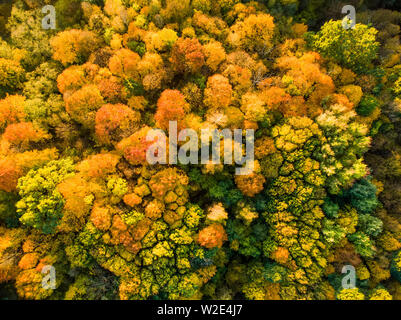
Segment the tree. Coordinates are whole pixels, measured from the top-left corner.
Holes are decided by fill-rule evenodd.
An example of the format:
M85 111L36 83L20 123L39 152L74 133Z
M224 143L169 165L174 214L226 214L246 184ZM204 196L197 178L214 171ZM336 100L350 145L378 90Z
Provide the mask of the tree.
M273 46L272 40L275 26L273 21L274 19L271 15L259 13L261 14L251 14L242 21L235 23L231 28L227 41L234 47L238 47L247 50L264 54L264 52L268 52Z
M122 140L117 144L116 148L120 153L124 155L124 157L127 161L133 165L143 165L147 163L147 151L149 147L155 143L155 141L147 141L147 135L152 128L145 126L128 137Z
M34 127L33 123L29 122L20 122L22 123L11 124L7 127L2 137L9 143L11 148L15 148L18 150L23 151L27 149L31 143L37 143L43 140L50 139L48 138L52 137L43 130L39 128Z
M25 120L25 97L18 95L13 96L8 96L4 99L0 101L0 129L3 130L5 129L7 125Z
M13 93L18 90L22 88L22 83L25 79L24 69L21 66L19 62L12 60L1 58L0 59L0 97L4 97L6 93Z
M80 63L85 62L91 53L99 47L100 41L94 32L79 30L81 29L72 29L67 31L63 31L57 34L55 37L51 39L50 43L53 49L53 59L61 62L65 66L75 63Z
M320 31L313 35L311 39L313 47L320 52L326 57L331 58L339 64L359 73L366 71L370 66L372 61L377 58L379 43L375 40L378 32L375 28L367 26L363 24L356 24L355 28L345 29L342 24L341 20L335 21L331 20L324 24Z
M213 72L217 71L219 66L226 58L226 54L225 50L220 42L211 42L203 46L204 50L206 59L206 64Z
M18 181L18 192L21 198L16 205L20 220L22 224L41 230L44 234L49 234L54 232L62 216L62 211L64 203L63 197L56 188L58 183L74 174L74 169L73 162L67 158L62 160L52 161L43 167L38 169L33 169L24 177Z
M97 86L89 84L84 86L80 89L74 92L70 95L64 98L66 111L68 112L72 119L83 125L84 127L88 128L92 128L95 126L95 122L96 112L104 105L104 101Z
M183 128L183 119L186 113L190 112L190 105L186 102L185 98L180 91L176 90L166 90L162 92L162 93L157 103L157 110L155 116L156 124L160 129L167 130L169 129L169 121L178 121L178 128Z
M205 57L202 46L197 39L183 38L179 38L175 43L172 49L171 58L171 62L174 70L178 73L195 73L199 72L202 67L205 63Z
M116 51L114 55L110 58L109 63L109 68L112 73L124 78L131 78L136 81L139 80L139 75L137 69L137 65L140 60L140 56L136 53L128 49L121 49Z
M127 137L137 130L140 120L140 113L132 110L127 106L122 104L111 105L113 104L106 104L97 111L95 121L95 131L97 137L101 143L110 144L114 144Z
M215 247L220 247L222 246L224 241L227 240L227 236L223 227L221 224L213 224L209 226L200 231L198 235L197 240L201 245L207 248L211 249Z
M232 87L229 82L227 78L219 74L216 74L209 78L207 82L207 86L204 93L204 102L207 107L211 109L217 109L227 107L230 105L232 97Z

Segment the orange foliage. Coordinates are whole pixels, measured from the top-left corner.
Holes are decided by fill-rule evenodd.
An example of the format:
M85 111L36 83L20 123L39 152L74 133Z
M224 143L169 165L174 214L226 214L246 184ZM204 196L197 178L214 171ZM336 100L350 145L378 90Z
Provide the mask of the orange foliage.
M138 71L141 76L144 89L148 91L152 90L161 89L163 80L167 79L168 75L165 65L162 58L159 54L151 53L146 53L142 59L138 64ZM167 70L170 72L171 74L171 70Z
M124 203L129 206L132 207L133 207L141 203L142 202L142 198L141 198L137 195L134 193L130 193L132 194L126 194L123 198Z
M238 188L243 194L247 196L252 197L259 193L263 190L263 185L266 181L266 180L262 174L253 173L249 175L236 175L235 178L235 182Z
M148 232L152 223L152 222L150 219L146 218L139 221L132 229L133 240L139 241L143 239L143 238Z
M58 76L57 80L57 84L59 91L63 94L69 91L74 91L79 89L89 81L93 80L95 76L99 70L99 68L96 64L86 63L81 66L72 66L66 69Z
M273 110L286 111L284 110L288 107L287 105L291 98L291 96L285 92L285 90L281 88L274 86L268 88L263 90L260 95L260 97L265 103L269 109Z
M118 142L122 139L127 137L138 129L138 125L141 117L140 112L131 110L128 106L121 104L106 104L97 111L95 121L96 123L95 128L97 137L100 142L106 144L113 144Z
M198 39L180 38L175 43L172 49L171 61L173 66L174 70L179 73L194 73L199 72L202 67L205 63L205 57L202 46L199 42Z
M147 33L146 31L136 26L135 22L131 22L128 27L127 34L126 32L123 36L123 44L126 48L130 41L144 41Z
M210 108L214 109L227 107L230 105L232 97L232 88L227 78L219 74L217 74L210 77L207 82L207 87L204 93L205 98L204 99L204 103Z
M227 240L227 235L223 226L220 224L215 223L201 230L198 235L196 240L200 245L205 247L209 249L211 249L216 247L221 248L223 244L223 242Z
M120 283L119 290L119 298L122 300L129 300L131 296L136 295L137 295L140 289L141 280L135 277L130 277L129 279L125 279L123 278Z
M165 90L161 95L157 103L157 111L155 115L156 124L159 128L164 130L168 130L169 126L169 121L178 121L178 130L183 129L183 119L185 115L190 109L190 105L185 101L185 97L180 91L176 90Z
M221 63L226 59L226 53L221 43L216 41L204 45L204 50L206 57L206 64L212 71L216 71Z
M0 189L5 191L7 192L11 192L16 190L18 180L22 174L21 170L16 165L15 161L9 158L2 158L4 159L0 159Z
M58 231L65 232L75 232L81 230L84 225L85 225L87 216L89 214L92 204L93 197L104 195L104 190L97 184L89 182L80 174L77 174L63 181L57 186L57 190L61 193L65 200L63 211L63 216L60 224L58 227Z
M90 217L90 221L93 223L96 228L102 231L106 231L110 228L111 224L112 216L110 211L108 208L99 206L100 205L95 205L92 210Z
M155 199L149 203L146 207L145 209L145 213L146 217L151 218L149 219L155 220L161 217L163 212L165 208L164 203L156 199Z
M35 143L47 138L51 137L41 129L35 128L32 122L22 122L20 123L10 124L6 129L3 135L3 139L7 141L14 147L21 149L26 149L31 142Z
M224 35L224 30L228 29L227 28L227 25L225 21L217 17L213 17L206 15L199 11L196 11L192 19L192 24L195 28L200 29L206 33L213 36L214 38L218 38L223 35Z
M128 106L136 110L143 111L147 105L147 100L142 96L133 96L129 98L128 102Z
M18 266L18 261L20 258L21 250L21 243L26 236L25 230L20 228L16 229L7 229L1 226L0 227L0 283L14 280L18 275L21 270Z
M65 66L69 64L79 63L81 59L86 59L100 44L99 40L95 33L88 31L77 29L72 29L67 31L63 31L57 34L50 42L53 49L53 59L61 62Z
M147 149L156 141L146 141L147 135L150 129L149 127L144 127L129 137L124 139L117 144L116 149L123 154L125 158L130 164L135 165L147 164L146 155Z
M91 156L87 159L81 162L77 167L78 170L86 176L91 178L95 178L104 177L108 174L115 172L117 163L119 162L120 156L114 154L108 153L103 154L99 154Z
M252 71L246 68L237 65L231 64L224 70L223 75L228 78L230 83L231 83L234 88L233 94L241 95L243 93L247 91L251 88L252 84Z
M274 19L271 15L262 13L263 14L254 14L250 15L242 21L238 22L231 27L231 32L228 37L228 41L232 46L237 47L242 47L242 48L254 51L267 50L272 46L271 40L273 36L274 32Z
M288 260L289 256L289 252L287 248L282 247L278 247L271 255L271 258L281 264L285 264Z
M127 226L118 214L113 216L112 225L110 229L111 237L112 235L111 242L113 245L123 244L128 251L135 254L141 249L141 243L137 241L142 239L149 230L149 225L140 224L143 220L138 223L136 227L138 231L133 231L133 236L131 236Z
M102 96L108 101L112 102L117 101L121 99L123 94L123 85L122 85L117 77L111 76L110 78L106 78L99 81L97 84Z
M71 118L88 128L94 127L95 123L95 118L97 110L100 109L104 102L99 90L95 85L90 84L82 87L82 88L68 96L64 98L66 105L66 111L70 114Z
M110 71L114 74L124 77L131 78L135 80L139 80L139 76L137 66L141 59L138 54L128 49L120 49L111 57L109 61L109 65Z
M339 104L346 107L348 111L352 110L354 108L354 104L348 99L348 97L342 94L333 94L329 96L327 102L328 105L332 105Z
M255 143L255 157L256 159L260 159L271 154L276 152L276 149L274 144L274 140L268 137L263 137L261 138L256 140Z
M0 130L3 130L7 125L24 120L25 114L24 109L25 97L18 95L11 96L7 96L4 100L0 100Z
M281 56L299 56L300 54L305 52L305 48L306 44L304 39L298 39L300 38L296 39L286 39L285 42L278 47L280 57Z
M265 290L266 294L264 298L266 300L281 300L280 293L280 284L278 283L271 283L267 282L265 285Z
M313 117L318 115L322 112L319 108L322 99L334 92L335 87L332 79L320 69L320 65L319 63L321 59L320 55L314 52L309 52L298 58L294 56L277 58L277 67L286 72L281 82L288 88L285 90L294 96L308 97L308 102L310 106L308 108L308 115ZM298 115L301 115L298 111Z
M149 182L149 186L151 189L155 198L162 199L166 194L169 190L174 190L176 186L183 185L188 185L188 177L181 171L175 168L169 168L159 172L151 178Z
M296 37L300 37L305 33L307 32L308 28L308 26L302 23L296 23L291 27L292 31Z
M25 254L21 259L18 264L19 267L24 270L28 269L32 269L35 268L39 260L39 255L36 253L27 253L29 254Z
M58 153L56 148L52 148L50 149L36 150L21 152L23 153L17 153L13 155L14 160L17 166L24 170L24 173L28 171L32 168L36 166L41 166L47 162L58 158Z

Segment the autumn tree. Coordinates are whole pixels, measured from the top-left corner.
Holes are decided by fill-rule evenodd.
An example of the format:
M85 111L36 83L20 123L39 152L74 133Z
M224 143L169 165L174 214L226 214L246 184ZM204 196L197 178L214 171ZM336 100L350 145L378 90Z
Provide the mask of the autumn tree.
M186 113L190 112L190 105L186 102L185 98L180 91L176 90L165 90L161 95L157 103L157 110L155 116L156 123L159 128L166 130L168 130L169 126L169 121L177 121L180 128L183 126L183 119Z
M131 110L128 106L121 104L111 105L113 104L106 104L97 111L95 121L95 129L96 135L100 142L107 144L117 143L122 139L127 137L137 129L140 120L140 116L139 112Z
M199 72L202 67L205 63L205 55L202 46L197 39L183 38L179 38L175 43L172 49L171 58L171 62L175 71L179 73L194 73Z
M94 33L89 31L85 31L78 29L72 29L67 31L63 31L57 34L50 42L53 49L53 58L61 63L66 66L75 63L81 63L86 61L86 60L93 51L99 47L100 41Z

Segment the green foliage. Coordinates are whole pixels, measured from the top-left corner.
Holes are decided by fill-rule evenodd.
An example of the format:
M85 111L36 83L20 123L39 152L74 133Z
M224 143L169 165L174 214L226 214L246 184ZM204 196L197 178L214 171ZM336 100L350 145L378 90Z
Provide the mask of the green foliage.
M99 267L95 267L87 274L79 274L76 278L74 282L70 285L65 295L65 300L116 300L118 297L118 281L116 277L111 273L104 270Z
M129 226L134 225L138 224L137 223L145 218L144 214L140 212L136 211L130 211L132 212L124 213L122 216L123 221Z
M393 92L396 96L401 97L401 78L400 78L395 81L393 86L392 89Z
M383 223L380 219L368 214L363 214L358 216L358 226L362 232L363 232L369 236L375 237L379 235L382 232L383 228Z
M362 232L357 232L347 237L355 246L356 252L362 256L363 257L371 258L373 257L375 253L375 249L372 242L371 241L367 235Z
M371 140L367 135L368 129L366 126L356 121L356 113L352 111L347 111L343 105L335 104L317 118L317 122L322 130L327 141L315 156L320 160L323 171L328 175L326 182L329 194L339 194L343 187L350 187L355 180L363 178L368 172L367 166L363 162L363 154L368 150ZM333 151L336 157L329 156Z
M354 29L344 30L341 20L324 23L327 18L341 18L340 11L323 0L304 1L294 0L251 1L231 0L154 0L150 1L110 0L51 0L57 11L57 30L43 30L41 26L43 0L16 0L8 23L9 36L0 42L0 186L14 192L0 191L0 289L11 283L22 299L286 299L384 299L399 298L399 286L394 280L401 281L400 226L398 217L401 213L400 116L401 112L400 13L387 10L365 10L356 4L359 22ZM193 129L198 133L205 128L255 130L255 157L253 173L239 177L235 172L236 165L209 164L189 165L150 165L144 161L150 142L145 140L147 133L177 115L180 127ZM57 290L45 291L41 286L40 265L54 265L57 269ZM340 268L347 263L356 265L358 288L342 290ZM14 128L41 128L50 138L36 142L33 132L18 131ZM99 134L103 131L116 138L107 145L99 145ZM133 109L135 126L117 113ZM49 153L55 161L42 160Z
M131 50L137 53L141 56L143 56L146 52L146 46L144 42L141 42L132 40L127 43L127 47Z
M124 179L120 178L112 177L107 181L107 187L111 192L113 195L120 198L128 192L127 183Z
M5 98L6 94L13 93L18 90L22 88L22 83L25 78L24 71L20 64L12 60L8 60L6 59L0 58L0 98Z
M18 192L21 199L16 205L18 215L20 216L20 222L25 225L41 230L44 234L49 234L54 232L62 215L64 200L62 196L57 190L57 184L74 174L74 166L72 160L68 159L50 161L48 164L40 168L30 170L27 175L18 180Z
M287 276L287 272L286 268L283 267L276 263L268 262L267 262L264 267L264 278L269 281L275 283L279 283L281 282L286 281Z
M41 10L24 10L17 5L13 7L11 15L8 21L7 28L10 32L11 44L18 48L26 51L22 64L30 71L40 64L50 60L52 52L49 40L55 33L53 30L46 30L42 28L42 15Z
M18 217L15 206L16 203L19 199L18 195L14 193L9 193L4 191L0 191L0 221L4 221L5 223L8 228L12 228L17 227L19 223L18 218Z
M322 208L327 217L331 218L335 218L338 216L339 210L339 205L335 202L330 199L331 198L326 198Z
M211 199L215 201L223 201L224 205L228 207L232 206L244 197L239 190L235 186L234 182L228 179L224 174L220 177L216 176L207 176L203 175L199 169L194 168L189 171L188 175L191 181L199 184L202 189L206 191Z
M393 277L399 281L400 283L401 281L401 251L399 251L395 253L391 262L390 271Z
M79 23L82 18L83 13L81 7L81 0L59 0L54 4L56 11L57 15L56 26L59 29L65 29L69 27L73 27L75 24Z
M378 32L375 28L364 25L359 23L355 25L355 28L345 29L341 20L335 21L331 20L324 24L320 31L316 33L312 39L312 47L323 54L326 57L332 58L341 65L357 72L363 72L369 69L373 60L377 58L379 44L376 40L376 36Z
M91 258L88 251L78 242L77 242L65 248L68 259L71 264L71 267L76 268L76 267L81 268L85 268L89 266L93 260Z
M324 237L326 242L331 244L333 245L337 244L345 237L346 233L344 229L340 226L337 225L336 222L328 219L323 220L323 227L322 231L323 237Z
M253 228L245 225L239 220L238 219L234 220L228 220L226 229L230 243L234 241L238 242L238 253L247 257L251 257L255 258L261 255L262 251L262 247L261 246L264 239L258 239L255 234ZM262 226L265 232L263 237L266 237L267 231L266 226Z
M350 202L358 211L358 212L363 214L368 213L372 213L378 205L378 200L376 194L377 190L375 186L371 181L371 179L366 179L366 178L356 182L348 191L344 192L345 197L349 198Z
M362 99L360 103L356 109L357 113L362 116L366 116L366 117L372 114L373 111L378 107L379 103L377 99L374 96L370 95L365 95Z
M124 82L124 86L131 96L132 95L137 95L135 96L143 95L145 92L143 87L142 84L135 81L131 79L125 79Z

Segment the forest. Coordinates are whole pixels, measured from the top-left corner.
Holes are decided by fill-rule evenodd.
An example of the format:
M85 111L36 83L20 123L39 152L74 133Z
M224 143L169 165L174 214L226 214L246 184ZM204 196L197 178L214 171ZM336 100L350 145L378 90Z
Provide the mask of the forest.
M396 0L72 0L0 0L0 300L401 300L401 2ZM245 154L246 131L254 132L253 171L237 175L237 163L149 163L147 156L150 146L159 140L148 140L151 130L162 129L169 141L169 123L175 122L179 130L189 128L200 136L203 129L243 131L243 145L232 139L227 142L240 154ZM177 141L175 147L183 147L185 141Z

